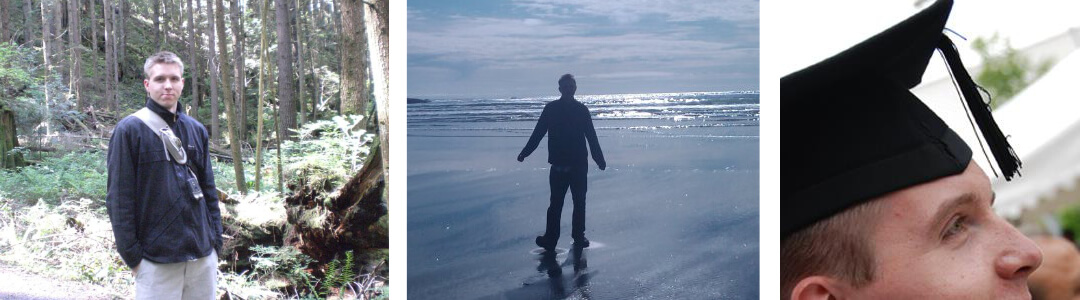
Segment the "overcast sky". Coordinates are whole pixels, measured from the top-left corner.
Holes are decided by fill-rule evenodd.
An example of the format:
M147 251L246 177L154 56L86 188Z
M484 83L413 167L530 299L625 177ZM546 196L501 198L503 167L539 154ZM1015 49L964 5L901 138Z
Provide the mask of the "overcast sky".
M573 73L578 80L580 94L759 90L759 14L758 1L750 0L697 1L693 0L490 0L468 1L412 0L408 4L408 97L504 97L557 96L557 80L563 73Z

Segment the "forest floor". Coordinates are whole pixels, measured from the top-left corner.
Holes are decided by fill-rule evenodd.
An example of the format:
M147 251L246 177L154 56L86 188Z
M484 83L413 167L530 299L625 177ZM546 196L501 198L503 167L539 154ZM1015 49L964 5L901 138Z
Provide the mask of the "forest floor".
M117 298L101 287L86 283L56 279L32 273L0 261L0 295L0 299L29 299L40 300L63 299L112 299Z

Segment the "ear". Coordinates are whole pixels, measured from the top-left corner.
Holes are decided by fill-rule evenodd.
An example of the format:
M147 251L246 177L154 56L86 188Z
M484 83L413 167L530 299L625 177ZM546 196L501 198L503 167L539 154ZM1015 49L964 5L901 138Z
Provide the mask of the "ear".
M823 276L810 276L799 281L794 288L791 295L791 300L819 300L846 299L847 285L839 282L831 278Z
M145 79L143 80L144 86L144 88L148 88L149 84L149 79Z

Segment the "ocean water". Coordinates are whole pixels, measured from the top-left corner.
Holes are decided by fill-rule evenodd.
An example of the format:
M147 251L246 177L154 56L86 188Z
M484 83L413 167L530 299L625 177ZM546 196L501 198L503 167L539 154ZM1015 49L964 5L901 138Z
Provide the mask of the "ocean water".
M579 252L570 250L570 195L565 196L562 236L555 255L542 255L532 240L543 231L549 197L546 141L523 163L514 159L527 140L544 105L558 97L507 99L439 99L408 105L408 297L420 299L758 299L758 246L759 104L757 92L708 92L577 96L590 110L608 166L603 172L590 160L586 222L586 234L594 245Z
M576 99L585 104L593 115L594 125L598 131L617 130L647 131L658 134L685 135L701 134L708 135L716 133L705 129L720 127L743 126L759 126L759 94L755 92L696 92L688 93L620 94L614 95L578 95ZM409 136L444 136L448 134L461 134L462 130L480 136L520 134L522 129L531 130L546 103L558 99L557 95L550 97L478 99L435 99L428 103L409 104L407 114Z

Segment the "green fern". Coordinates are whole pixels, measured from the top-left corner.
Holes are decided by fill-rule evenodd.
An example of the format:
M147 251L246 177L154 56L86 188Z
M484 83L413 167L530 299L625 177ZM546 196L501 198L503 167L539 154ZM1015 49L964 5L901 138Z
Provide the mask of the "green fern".
M322 286L322 294L327 295L332 291L337 290L352 282L356 275L353 252L352 250L345 252L345 258L343 262L339 259L336 258L327 264L324 278Z

